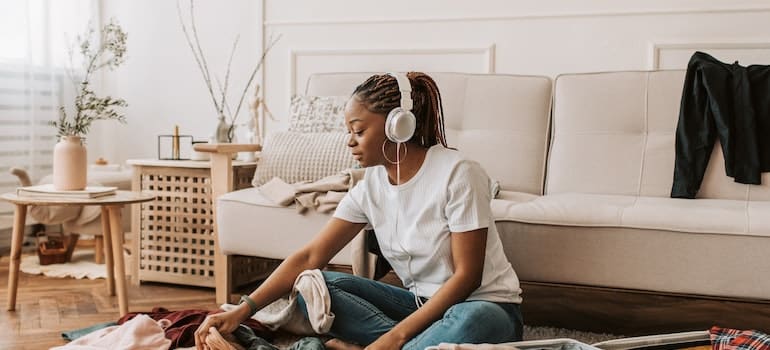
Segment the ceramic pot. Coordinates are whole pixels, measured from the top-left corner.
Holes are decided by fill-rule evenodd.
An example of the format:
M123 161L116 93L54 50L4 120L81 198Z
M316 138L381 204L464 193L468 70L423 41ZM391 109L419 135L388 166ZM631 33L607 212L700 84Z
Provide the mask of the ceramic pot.
M53 185L56 190L81 190L85 189L87 181L87 151L83 142L83 138L79 136L63 136L54 148L53 155Z

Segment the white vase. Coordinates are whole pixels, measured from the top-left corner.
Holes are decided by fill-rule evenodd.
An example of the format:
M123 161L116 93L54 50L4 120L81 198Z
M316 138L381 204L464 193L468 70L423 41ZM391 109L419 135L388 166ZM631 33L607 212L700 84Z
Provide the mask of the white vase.
M54 148L53 155L53 185L56 190L81 190L85 189L87 180L87 152L81 136L63 136Z

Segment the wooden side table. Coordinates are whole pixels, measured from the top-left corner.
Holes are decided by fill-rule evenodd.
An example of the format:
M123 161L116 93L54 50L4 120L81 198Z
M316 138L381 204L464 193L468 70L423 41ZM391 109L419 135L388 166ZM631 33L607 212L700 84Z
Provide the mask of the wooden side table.
M121 211L124 205L151 201L156 198L151 195L138 192L126 191L116 191L115 195L91 199L27 197L18 196L14 193L0 194L0 198L15 205L14 220L9 268L8 289L8 301L7 310L15 311L21 253L21 249L28 205L97 205L101 207L102 226L106 256L107 280L107 287L110 295L115 295L116 283L120 315L125 315L128 311L128 306L125 276L125 269L122 246L124 233L121 223Z
M250 187L257 162L232 161L228 166L227 174L211 174L212 162L204 161L134 159L126 162L134 167L132 190L154 194L156 201L142 204L140 209L132 212L132 232L137 233L133 246L134 262L132 268L132 282L150 281L207 287L216 287L216 279L233 272L225 270L221 273L217 273L222 258L214 232L214 200L218 194L212 180L213 176L225 176L231 185L230 190ZM245 263L237 266L249 266Z

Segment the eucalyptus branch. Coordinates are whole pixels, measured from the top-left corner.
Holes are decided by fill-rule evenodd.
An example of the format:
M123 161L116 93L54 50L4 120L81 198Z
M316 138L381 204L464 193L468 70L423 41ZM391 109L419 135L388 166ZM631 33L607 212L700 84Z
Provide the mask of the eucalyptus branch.
M74 55L74 51L71 45L66 48L66 50L68 57L69 62L69 66L64 69L64 70L68 77L70 81L73 85L73 89L77 90L78 86L78 83L74 75L74 63L73 59ZM69 41L66 37L65 35L65 41Z
M82 136L88 133L92 122L99 120L116 120L125 124L125 116L119 113L118 108L127 106L126 100L113 98L109 96L103 98L97 97L95 93L90 87L90 81L94 72L104 67L115 68L122 63L126 48L125 44L127 37L118 24L112 20L101 29L98 45L95 49L91 42L93 29L89 29L82 37L78 35L79 51L85 58L83 66L84 72L83 77L78 84L70 68L68 74L76 86L77 94L74 100L74 108L75 112L72 121L68 120L64 106L59 106L59 119L48 123L57 128L58 136ZM70 65L73 66L73 51L72 46L68 51L70 58ZM104 56L110 54L105 60Z

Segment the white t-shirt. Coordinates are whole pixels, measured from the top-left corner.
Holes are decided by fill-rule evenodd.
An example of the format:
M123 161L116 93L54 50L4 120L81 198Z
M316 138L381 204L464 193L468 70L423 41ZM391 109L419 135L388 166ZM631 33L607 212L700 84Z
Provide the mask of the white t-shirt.
M468 300L483 300L497 302L521 302L519 280L504 253L491 211L490 179L477 162L463 159L459 152L436 145L429 149L423 164L415 176L405 183L397 186L389 183L385 166L367 167L364 179L354 186L338 205L334 217L355 223L367 223L375 232L382 253L407 288L418 296L430 298L453 274L453 266L450 244L450 233L488 228L483 275L481 286L470 295Z

